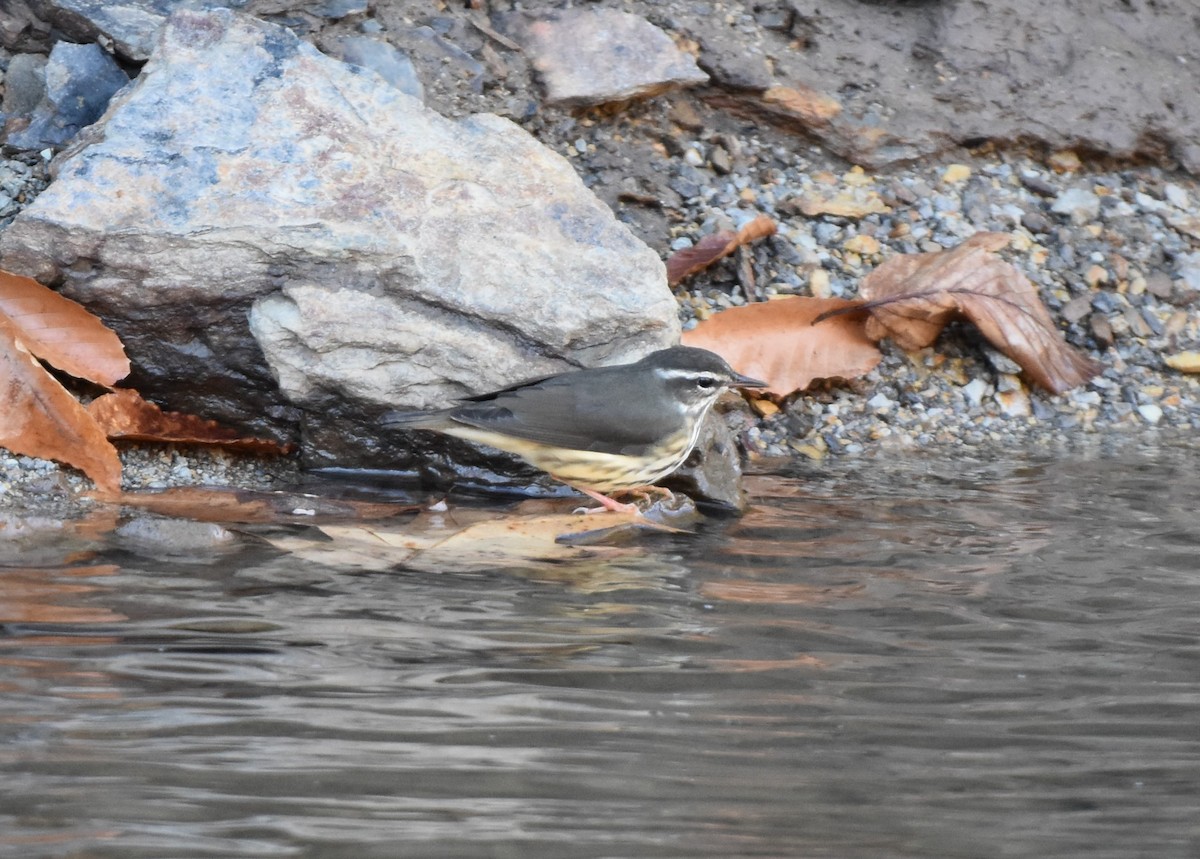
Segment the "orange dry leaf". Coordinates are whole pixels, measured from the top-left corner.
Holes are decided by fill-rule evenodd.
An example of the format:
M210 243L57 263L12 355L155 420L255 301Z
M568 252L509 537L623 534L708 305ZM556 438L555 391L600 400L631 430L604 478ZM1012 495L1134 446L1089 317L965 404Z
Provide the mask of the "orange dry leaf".
M87 411L110 438L137 441L165 442L212 445L261 454L279 454L288 452L288 448L275 441L241 437L237 431L219 426L217 422L178 412L164 412L156 405L145 400L135 390L123 389L99 397L88 406Z
M981 232L950 251L896 256L882 264L864 279L860 291L872 316L866 334L877 340L889 335L905 350L913 351L930 345L951 318L961 315L972 321L995 347L1018 363L1034 382L1053 393L1061 393L1086 382L1101 370L1098 364L1066 343L1039 297L1035 286L1016 268L991 253L1007 245L1008 235Z
M710 266L718 260L732 253L739 247L774 234L777 227L772 219L764 215L759 215L736 232L724 231L704 237L693 246L679 251L671 255L666 262L669 285L675 285L687 277Z
M792 297L728 309L711 317L684 334L682 340L687 345L705 348L720 354L739 372L767 382L767 392L780 397L805 388L816 378L852 378L865 374L878 364L881 354L864 331L865 313L857 309L860 302L836 298ZM839 314L817 324L813 321L823 313Z
M17 453L64 462L85 472L103 493L116 493L119 488L121 466L115 449L83 407L42 367L22 341L10 322L0 315L0 444Z
M53 291L33 279L0 270L0 315L10 320L16 334L30 353L70 375L108 387L129 373L130 366L119 338L96 317L79 304Z
M39 358L74 376L108 386L129 373L129 363L118 337L83 307L27 277L0 271L0 445L14 452L61 461L84 471L103 493L113 493L119 489L120 464L116 451L86 412L38 362Z

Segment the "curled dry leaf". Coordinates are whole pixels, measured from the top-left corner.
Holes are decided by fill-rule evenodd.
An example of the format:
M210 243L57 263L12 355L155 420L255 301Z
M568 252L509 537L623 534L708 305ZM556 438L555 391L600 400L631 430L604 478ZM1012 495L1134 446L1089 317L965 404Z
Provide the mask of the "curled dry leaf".
M31 456L56 460L78 468L90 477L101 493L116 493L119 489L121 466L117 453L100 428L81 405L43 368L20 339L10 323L0 315L0 444L14 452Z
M1017 269L992 253L1008 243L1008 235L981 232L950 251L896 256L882 264L864 279L860 291L872 316L866 333L876 340L889 335L905 350L913 351L931 345L947 322L960 315L972 321L995 347L1018 363L1033 382L1056 394L1074 388L1096 375L1101 368L1095 361L1067 345L1039 297L1035 286Z
M32 354L64 372L109 387L129 373L130 366L119 338L96 317L79 304L58 294L33 279L0 270L0 314L9 320L17 337Z
M38 363L38 358L70 374L108 387L129 372L129 363L118 337L83 307L27 277L0 270L0 445L17 453L60 461L84 471L105 495L119 491L120 465L116 450L80 404Z
M704 237L694 245L672 254L667 260L668 284L674 285L691 275L710 266L718 260L732 253L740 247L774 234L776 230L776 223L766 215L759 215L736 232L730 231L723 231Z
M242 438L237 431L222 427L214 421L179 412L164 412L156 405L145 400L135 390L123 389L97 398L88 407L88 412L111 439L212 445L252 453L271 455L286 454L291 448L271 440Z
M767 392L780 397L807 388L814 379L853 378L867 373L878 364L881 354L864 332L865 312L859 309L860 302L836 298L793 297L727 309L711 317L684 334L682 340L687 345L705 348L720 354L739 372L767 382ZM818 316L834 312L838 315L814 325Z

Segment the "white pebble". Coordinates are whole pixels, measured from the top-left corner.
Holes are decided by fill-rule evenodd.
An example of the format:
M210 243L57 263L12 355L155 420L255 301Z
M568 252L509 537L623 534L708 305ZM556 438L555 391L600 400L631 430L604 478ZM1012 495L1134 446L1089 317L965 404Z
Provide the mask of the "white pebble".
M1166 183L1164 187L1164 195L1169 203L1182 210L1187 210L1190 206L1189 196L1186 190L1174 183Z
M1145 421L1151 425L1155 425L1160 421L1163 416L1163 411L1161 407L1156 404L1151 403L1138 406L1137 410Z
M982 379L976 378L971 381L961 389L964 396L972 406L979 406L989 391L990 386Z

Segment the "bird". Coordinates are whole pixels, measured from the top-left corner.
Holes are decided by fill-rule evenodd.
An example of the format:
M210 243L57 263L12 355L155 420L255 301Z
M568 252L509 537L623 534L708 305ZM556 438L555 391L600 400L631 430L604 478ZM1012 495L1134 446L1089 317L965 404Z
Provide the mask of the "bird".
M380 420L389 429L432 431L507 451L596 500L607 510L636 512L636 506L615 501L610 494L648 488L680 467L696 444L704 418L719 396L730 387L761 388L767 384L734 371L722 357L705 349L675 345L651 353L632 363L576 370L521 382L512 386L465 398L449 408L428 412L390 412Z

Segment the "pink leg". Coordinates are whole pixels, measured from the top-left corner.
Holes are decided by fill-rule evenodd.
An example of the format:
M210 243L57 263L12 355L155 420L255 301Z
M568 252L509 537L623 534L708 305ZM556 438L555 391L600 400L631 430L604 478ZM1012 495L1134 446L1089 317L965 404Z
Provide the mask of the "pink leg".
M601 504L602 508L593 509L588 511L590 513L598 513L604 510L619 512L640 516L641 512L637 505L632 503L624 504L618 502L611 498L596 491L582 487L575 487Z

